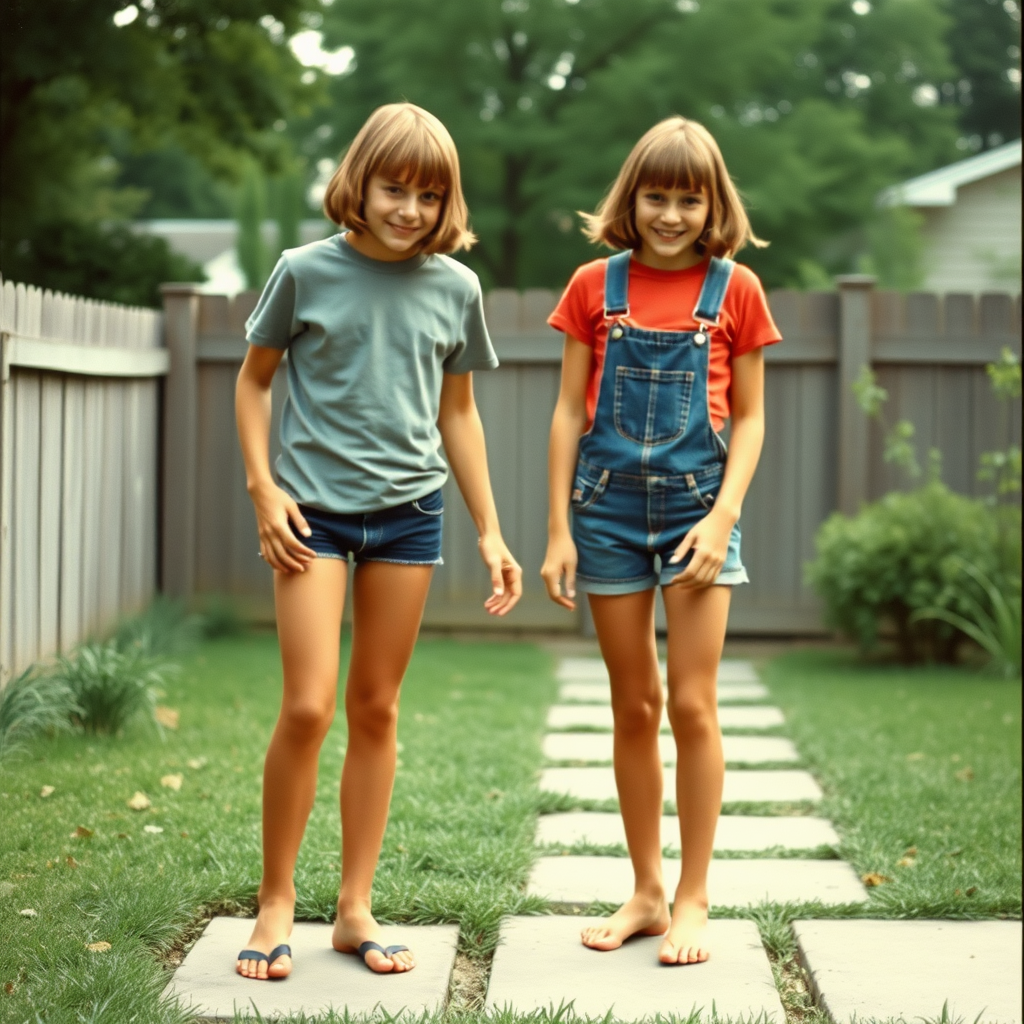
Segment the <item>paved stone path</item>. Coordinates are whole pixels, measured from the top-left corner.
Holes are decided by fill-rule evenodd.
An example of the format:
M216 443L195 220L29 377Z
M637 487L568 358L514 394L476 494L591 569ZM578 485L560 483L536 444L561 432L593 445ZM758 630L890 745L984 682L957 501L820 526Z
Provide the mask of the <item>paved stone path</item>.
M393 1015L405 1010L416 1016L442 1008L455 958L459 928L454 925L417 926L403 925L384 927L385 944L405 944L416 950L416 970L382 978L371 973L356 956L337 953L331 947L332 924L296 922L289 942L295 955L293 973L286 979L263 983L242 978L235 971L237 953L245 946L254 925L251 919L219 917L213 919L175 974L167 993L178 996L201 1018L234 1021L236 1007L243 1015L256 1010L265 1018L302 1013L313 1015L334 1009L342 1013L369 1014L381 1008Z
M550 761L563 762L612 763L612 733L568 733L549 733L543 740L543 754ZM723 737L724 754L727 763L755 764L793 762L799 761L799 755L791 740L781 737L745 736L728 735ZM675 765L677 749L674 739L670 734L660 734L659 741L662 764Z
M611 706L601 705L568 704L551 706L547 719L547 727L554 730L575 729L593 729L611 731L614 725ZM722 729L740 729L763 730L782 726L785 722L782 713L778 708L767 706L752 706L736 705L719 707L719 721ZM666 711L662 716L661 731L668 733L671 729Z

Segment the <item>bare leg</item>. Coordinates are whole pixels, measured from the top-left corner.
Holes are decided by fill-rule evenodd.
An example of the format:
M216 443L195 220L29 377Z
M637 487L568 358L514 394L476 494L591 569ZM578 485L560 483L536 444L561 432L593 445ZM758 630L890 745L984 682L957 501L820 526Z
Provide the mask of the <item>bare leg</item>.
M372 885L386 824L396 768L397 721L400 686L413 651L432 574L432 567L367 561L358 567L353 578L354 620L352 653L346 690L348 744L341 781L342 873L337 915L332 940L335 948L343 952L353 952L363 941L380 941L381 929L372 916L371 895ZM380 973L407 971L416 965L412 952L400 952L390 959L372 950L366 956L368 966Z
M717 672L723 646L731 594L728 586L714 586L702 589L664 588L668 627L668 712L677 746L676 799L680 822L682 868L673 906L671 925L658 955L662 963L701 963L709 958L706 931L708 915L707 874L713 851L714 835L720 812L724 779L724 761L717 709Z
M616 784L635 880L634 896L603 924L583 930L582 943L597 950L612 950L633 934L664 934L669 922L661 868L660 820L662 809L662 770L658 747L662 697L654 634L654 590L619 596L590 595L590 604L601 650L609 671L614 722L614 760Z
M301 840L315 798L319 750L334 717L338 677L340 628L347 573L346 562L336 559L317 559L301 574L275 573L275 600L284 679L282 706L265 761L263 791L263 875L259 891L259 914L248 948L268 953L291 934L295 899L293 872ZM237 969L244 976L262 979L285 977L291 972L291 958L281 957L269 970L266 961L238 960Z

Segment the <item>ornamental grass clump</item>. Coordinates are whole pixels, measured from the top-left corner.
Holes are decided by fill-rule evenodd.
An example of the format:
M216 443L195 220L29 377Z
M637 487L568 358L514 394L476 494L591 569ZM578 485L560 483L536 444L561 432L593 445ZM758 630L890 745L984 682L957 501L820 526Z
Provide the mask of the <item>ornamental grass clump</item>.
M117 734L136 718L144 716L152 720L157 699L163 686L177 666L151 658L139 646L121 650L115 640L82 644L70 656L60 658L52 673L53 678L68 686L76 706L72 719L88 733Z
M62 680L40 674L33 665L0 690L0 763L23 752L29 740L38 735L66 731L71 727L71 717L79 711L70 687Z
M120 621L112 638L118 650L125 652L135 651L146 658L170 658L187 655L197 647L204 635L204 617L188 613L181 602L158 595L143 612Z
M851 517L835 512L820 528L816 538L817 558L806 567L807 579L824 601L827 624L854 638L865 651L875 648L886 633L892 637L904 662L927 660L954 661L963 634L949 616L972 620L977 600L962 571L963 564L970 564L1002 593L1011 593L1015 584L1019 591L1019 548L1010 552L995 509L984 502L953 493L941 481L933 480L913 491L891 493Z

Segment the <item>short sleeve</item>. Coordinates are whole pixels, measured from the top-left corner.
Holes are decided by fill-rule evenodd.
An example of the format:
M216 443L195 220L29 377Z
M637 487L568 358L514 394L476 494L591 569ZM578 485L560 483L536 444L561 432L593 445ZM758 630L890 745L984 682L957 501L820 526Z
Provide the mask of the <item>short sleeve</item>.
M303 325L295 318L296 294L295 281L286 259L282 255L265 286L255 309L246 322L246 339L250 344L279 349L286 349L292 338L303 330Z
M774 344L783 339L772 317L765 292L756 274L743 265L736 265L737 284L742 286L737 289L736 302L734 310L735 324L732 354L734 358L764 346Z
M588 264L581 267L574 273L555 309L548 318L548 324L555 329L563 332L592 347L596 344L596 333L595 324L590 310L592 289L586 272L593 266Z
M478 280L474 280L462 312L462 317L456 345L445 359L443 365L444 372L450 374L463 374L476 370L495 369L499 364L486 325L483 306L483 296Z

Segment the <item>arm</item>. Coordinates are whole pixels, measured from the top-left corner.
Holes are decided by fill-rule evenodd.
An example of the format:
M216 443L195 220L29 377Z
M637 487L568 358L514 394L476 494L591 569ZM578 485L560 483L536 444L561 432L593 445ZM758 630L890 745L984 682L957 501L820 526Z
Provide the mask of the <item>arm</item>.
M246 473L247 489L254 504L260 541L260 555L273 569L285 572L302 572L317 555L296 538L289 525L289 518L305 537L311 532L295 501L273 481L269 461L269 439L271 416L271 386L274 374L283 356L282 350L250 344L236 384L236 420Z
M484 604L491 615L504 616L518 601L522 592L522 570L509 551L502 538L489 477L483 428L473 394L472 373L446 374L443 379L439 407L438 424L448 461L478 532L480 553L491 575L493 592Z
M730 446L722 485L712 509L686 536L669 561L679 562L690 549L694 549L694 556L684 572L672 581L678 585L700 587L712 584L725 560L731 529L739 519L743 501L758 463L764 439L764 361L763 348L758 348L735 359L732 364L731 404L732 408Z
M550 598L570 610L575 608L575 578L577 555L569 527L569 507L578 454L579 440L587 425L586 394L593 355L592 348L567 334L564 347L560 391L553 416L549 446L548 471L549 492L548 547L541 573ZM564 575L565 595L561 591L561 582Z

